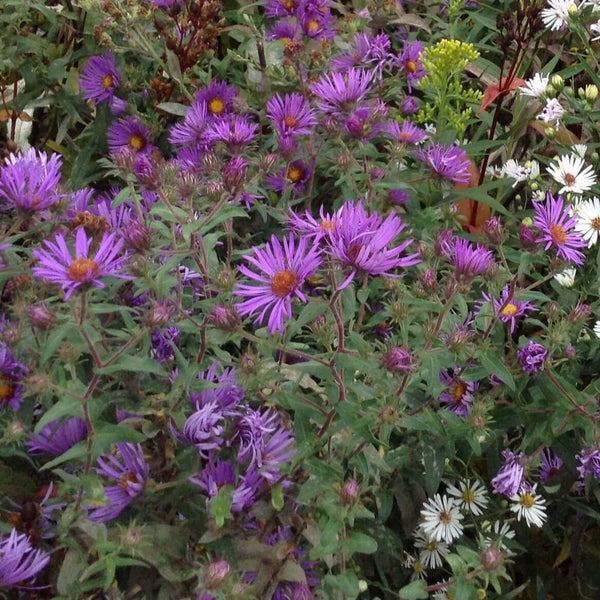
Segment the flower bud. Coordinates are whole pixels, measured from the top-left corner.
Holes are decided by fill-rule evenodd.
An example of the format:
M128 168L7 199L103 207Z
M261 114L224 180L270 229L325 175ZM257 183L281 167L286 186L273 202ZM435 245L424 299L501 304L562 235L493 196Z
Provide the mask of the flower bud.
M223 306L214 305L211 311L210 318L211 323L216 327L224 331L231 332L235 331L241 325L241 319L238 313L233 309Z
M342 506L348 506L353 504L357 501L360 496L360 487L358 483L355 479L348 479L344 484L341 489L340 495Z
M143 224L132 218L122 230L122 236L127 246L132 249L139 252L147 251L151 248L152 242L150 229Z
M484 230L490 242L494 244L502 244L504 240L505 235L503 226L499 217L495 216L496 217L492 217L486 221L484 226Z
M410 352L406 348L399 346L401 347L393 347L389 348L382 358L382 366L390 372L408 372L414 369L416 365Z
M416 113L419 109L418 103L416 99L412 96L408 96L404 101L401 107L401 112L404 116L408 116Z
M260 163L260 167L261 171L266 172L270 172L278 162L278 155L274 153L269 153L262 157Z
M437 275L433 269L427 269L423 274L420 279L421 284L425 292L429 294L436 294L439 290L439 284L437 280Z
M553 74L550 81L553 87L559 92L564 88L564 79L560 75L556 73L557 74Z
M159 329L165 326L169 322L172 312L171 308L166 301L158 303L149 310L144 320L145 324L151 329Z
M229 575L230 569L229 563L224 560L218 560L209 564L205 571L203 581L205 588L210 590L217 589L223 585Z
M571 360L572 360L576 358L576 352L575 348L571 345L567 345L569 346L565 347L564 352L565 357Z
M599 91L597 86L593 84L588 84L585 88L585 97L587 101L594 102L598 97Z
M487 546L481 553L479 559L480 563L484 570L488 572L492 572L497 570L503 565L504 561L504 557L501 551L493 546Z
M532 249L536 248L537 244L537 237L534 231L525 225L521 225L519 236L520 242L524 249Z
M54 313L53 314L45 304L37 304L30 307L28 312L29 314L30 321L33 327L43 330L51 329L56 323L57 319Z

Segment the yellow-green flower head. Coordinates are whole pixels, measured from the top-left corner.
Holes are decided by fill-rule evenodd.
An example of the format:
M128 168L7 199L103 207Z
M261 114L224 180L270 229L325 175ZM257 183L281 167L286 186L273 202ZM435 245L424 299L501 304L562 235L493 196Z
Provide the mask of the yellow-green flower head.
M426 48L423 54L423 62L427 70L433 73L438 72L454 72L464 70L468 63L477 59L480 55L472 44L457 40L449 40L445 39L430 47Z

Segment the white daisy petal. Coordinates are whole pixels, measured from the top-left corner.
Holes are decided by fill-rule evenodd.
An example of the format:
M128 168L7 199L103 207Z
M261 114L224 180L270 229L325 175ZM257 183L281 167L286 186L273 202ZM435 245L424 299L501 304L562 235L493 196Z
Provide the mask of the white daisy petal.
M545 499L540 496L536 493L536 486L531 486L527 485L511 498L512 503L511 511L515 513L520 522L523 518L530 528L532 524L538 527L542 527L547 517L545 505Z
M463 517L455 500L447 496L442 496L435 494L433 498L424 503L421 513L421 517L422 521L420 527L424 534L433 540L440 542L443 541L449 543L461 536L463 532L463 526L461 522Z
M573 154L559 157L555 164L551 164L548 168L548 173L559 183L564 185L559 191L560 194L567 192L581 194L585 191L589 190L596 182L596 176L593 170L593 167L589 165L584 168L584 160L579 156Z

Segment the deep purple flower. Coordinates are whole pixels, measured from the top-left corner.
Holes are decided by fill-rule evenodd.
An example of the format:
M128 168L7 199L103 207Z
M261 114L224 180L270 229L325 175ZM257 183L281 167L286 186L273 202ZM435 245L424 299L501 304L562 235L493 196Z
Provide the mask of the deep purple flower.
M239 149L253 140L257 133L258 125L254 123L249 122L247 118L241 115L232 114L213 120L208 124L206 131L206 140L213 143L221 142L225 144L233 154L239 150Z
M451 371L447 370L441 371L439 376L441 381L448 386L448 390L443 392L440 396L440 403L444 405L449 410L458 416L467 417L473 401L473 393L479 389L479 382L470 381L466 381L461 378L462 369L456 368Z
M237 94L237 88L225 82L214 81L197 92L195 98L200 103L205 103L208 117L217 117L232 112L234 100Z
M420 259L417 253L404 256L400 256L412 242L412 238L403 242L396 246L391 245L405 226L396 214L390 214L385 220L376 212L368 216L361 201L345 203L338 212L338 226L331 232L329 240L330 246L329 252L335 258L345 265L351 268L350 276L341 284L340 289L348 285L359 271L373 275L384 275L397 278L400 274L390 273L392 269L410 266L419 263Z
M149 467L144 457L143 447L139 444L123 443L116 443L117 455L110 454L99 457L96 472L102 476L115 481L118 485L104 487L104 492L109 501L109 505L100 507L89 507L89 518L94 521L103 522L115 519L135 498L141 494L149 475Z
M45 241L45 249L33 250L32 253L37 260L37 264L32 270L34 275L60 285L65 292L65 300L69 298L75 290L91 284L97 287L104 288L103 277L110 276L125 279L132 279L121 272L126 256L117 257L123 245L122 239L117 238L116 234L105 234L94 256L90 258L90 248L94 238L88 238L83 227L77 229L75 244L75 259L68 248L63 234L57 234L54 242Z
M366 70L353 68L341 73L335 72L322 75L311 87L311 91L316 97L317 107L326 115L348 114L365 99L373 80L373 74Z
M391 372L402 372L406 373L412 371L417 366L413 356L409 350L402 346L389 347L382 358L382 366Z
M267 40L272 41L280 40L286 47L296 41L302 36L298 25L296 22L282 21L277 21L270 30L266 30L265 35ZM293 2L293 0L288 0L289 2Z
M284 318L292 318L292 298L296 297L306 303L306 298L300 289L306 278L314 274L321 262L318 246L309 247L309 241L303 237L296 243L292 235L283 239L283 246L274 234L264 248L253 248L254 256L244 255L244 259L259 270L258 273L243 265L239 267L240 272L251 279L258 281L259 285L238 284L234 293L247 299L235 305L241 315L258 314L254 322L263 323L268 313L268 329L270 333L284 332Z
M289 165L281 170L278 175L272 175L267 178L267 186L279 193L284 193L288 187L292 187L292 196L296 197L304 191L305 184L309 181L312 175L312 170L303 160L296 160L289 163Z
M169 137L169 142L175 146L190 147L194 147L198 149L200 155L206 151L210 145L206 139L206 129L209 122L209 117L206 102L196 97L184 115L184 121L175 125L171 130Z
M15 209L23 213L28 213L45 210L58 202L62 196L56 191L61 178L61 170L62 162L60 156L54 153L49 159L45 152L38 152L35 148L31 148L22 155L10 154L5 160L4 166L0 170L0 210L6 210Z
M388 192L388 201L394 204L399 205L403 205L407 204L410 200L410 195L408 191L404 189L389 189Z
M415 114L419 109L418 101L412 96L407 96L402 105L400 110L403 116L409 116Z
M420 56L424 49L423 43L417 40L410 42L406 40L402 51L398 57L399 68L406 74L407 86L410 93L414 85L423 77L428 73L424 67Z
M539 309L528 301L520 301L515 299L508 286L504 286L500 299L494 298L485 292L482 294L487 303L491 303L495 314L505 323L510 324L510 331L512 335L516 326L517 319L527 316L529 312L538 310ZM481 309L486 303L481 303Z
M84 420L77 417L73 417L64 421L59 419L46 424L37 435L31 434L30 438L26 443L28 450L31 455L39 455L45 453L57 456L62 454L87 437L87 428Z
M542 345L531 340L530 340L528 344L519 350L517 353L521 366L524 372L530 374L543 371L548 353L547 349Z
M244 397L245 393L243 389L237 385L235 368L226 368L219 374L219 365L215 361L206 372L203 371L198 374L198 378L207 387L200 392L190 391L190 401L197 409L212 403L217 405L228 416L233 416L239 414L236 410L239 404Z
M344 126L345 130L352 138L367 141L371 140L382 131L384 130L384 126L381 120L383 116L387 116L387 108L384 103L380 101L359 106L345 119Z
M328 3L324 12L317 7L312 7L304 12L300 20L300 24L302 31L307 37L315 39L333 38L335 34L335 29L333 26L333 22L329 8ZM310 6L310 2L304 1L303 6Z
M159 330L153 331L151 335L151 351L152 355L158 362L162 363L175 359L175 348L178 347L180 331L177 327L172 326Z
M585 259L585 255L575 248L587 247L587 244L579 232L575 231L577 220L576 215L570 216L568 208L563 209L564 203L563 198L559 196L555 199L552 195L548 193L545 203L539 202L534 203L535 215L533 225L541 230L542 236L535 241L539 243L545 243L545 251L552 247L556 250L557 256L566 261L572 262L578 265L582 265Z
M92 100L95 105L111 99L114 95L115 91L120 85L121 77L116 64L115 55L111 52L103 55L91 57L83 68L80 78L80 86L86 100Z
M9 405L14 411L18 410L22 401L22 389L21 382L23 375L26 371L25 365L15 360L8 346L4 343L0 341L0 408L4 408Z
M424 140L428 135L426 131L413 124L412 122L405 119L400 127L397 121L392 121L386 124L385 130L394 141L405 144L416 144Z
M494 263L493 253L484 246L480 244L476 246L464 238L453 238L448 242L444 243L441 250L446 257L454 267L455 271L454 275L457 281L465 283L488 270Z
M469 169L470 163L465 151L455 145L447 146L431 142L427 148L416 150L414 154L419 159L423 161L436 175L457 183L469 183L471 176Z
M20 534L13 528L7 538L0 536L0 587L15 588L33 579L50 562L50 555L46 552L34 548L29 537L25 534Z
M504 464L500 469L495 477L491 481L492 488L495 493L502 494L510 498L518 492L523 482L524 473L524 469L520 461L524 458L524 453L520 453L516 454L509 450L505 450L501 453L504 459Z
M275 18L284 17L295 15L299 5L299 0L267 0L264 7L266 16L273 19Z
M133 156L139 152L148 153L152 153L156 148L153 143L150 131L145 125L143 125L137 116L129 116L118 120L112 123L107 132L107 139L109 148L112 155L116 157L121 152L125 152Z
M299 135L310 135L312 132L312 128L317 122L314 112L305 98L299 94L295 93L283 96L278 94L269 99L266 104L266 115L272 122L279 136L283 137Z
M580 464L577 468L580 478L583 479L589 475L593 475L595 479L600 480L600 449L591 447L583 449L580 454L576 455L576 457Z
M545 448L542 453L542 462L539 471L539 475L541 483L545 483L551 479L560 470L564 463L561 457L557 455L549 448Z

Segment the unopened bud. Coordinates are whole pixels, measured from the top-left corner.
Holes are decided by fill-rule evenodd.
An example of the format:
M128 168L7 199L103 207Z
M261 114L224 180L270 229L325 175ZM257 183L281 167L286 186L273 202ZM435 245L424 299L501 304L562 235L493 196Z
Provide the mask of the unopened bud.
M534 231L525 225L521 225L519 236L520 241L523 248L528 249L534 249L537 245L537 237Z
M495 571L501 567L504 561L504 557L501 551L493 546L489 546L481 552L479 559L481 565L485 571L490 572Z
M30 307L28 311L30 320L33 327L44 330L51 329L56 323L57 319L56 317L45 304L37 304Z
M360 495L360 487L358 483L355 479L349 479L343 484L340 494L341 502L343 506L348 506L354 504L358 499Z
M558 74L553 74L550 81L553 87L559 92L564 88L564 80L562 76Z
M313 596L309 588L306 584L296 584L293 592L291 596L291 600L312 600Z
M484 226L484 230L490 242L494 244L501 244L504 240L505 235L503 226L499 217L495 216L487 220Z
M143 224L132 218L122 230L122 236L127 246L135 251L142 252L149 250L152 244L150 229Z
M223 306L214 305L211 311L210 320L213 325L219 329L229 332L235 331L241 325L241 319L238 313L234 309Z
M172 312L171 308L167 302L159 302L148 311L144 320L145 324L151 329L159 329L164 327L169 322Z
M218 560L209 564L204 574L203 582L206 589L212 590L221 587L229 575L230 569L229 563L224 560Z
M382 358L382 366L390 372L410 372L416 365L410 352L405 348L400 346L398 347L393 347L389 348Z

